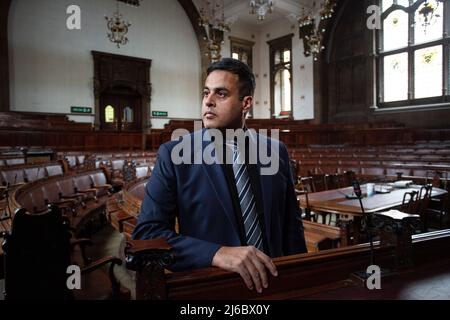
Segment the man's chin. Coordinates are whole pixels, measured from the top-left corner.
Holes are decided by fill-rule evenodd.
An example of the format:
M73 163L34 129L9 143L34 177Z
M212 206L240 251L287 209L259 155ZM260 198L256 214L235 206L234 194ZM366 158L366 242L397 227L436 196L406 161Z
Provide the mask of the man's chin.
M218 122L209 120L205 120L204 119L203 124L206 129L220 129L220 126Z

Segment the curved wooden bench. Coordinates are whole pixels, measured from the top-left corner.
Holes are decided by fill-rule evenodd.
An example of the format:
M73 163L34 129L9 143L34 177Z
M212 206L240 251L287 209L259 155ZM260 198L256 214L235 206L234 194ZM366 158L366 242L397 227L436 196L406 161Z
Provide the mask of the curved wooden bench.
M111 186L107 182L106 177L103 170L95 170L72 175L58 176L26 184L14 190L10 198L11 210L13 212L19 208L24 208L31 213L39 213L47 210L49 204L53 204L59 207L69 219L72 227L78 233L91 233L84 227L89 228L88 224L93 223L95 219L100 219L99 224L107 219L100 217L104 214L106 201L110 194L108 190Z
M125 234L128 239L131 239L131 235L137 222L137 216L139 215L144 193L145 186L149 179L147 176L127 184L122 191L112 196L106 204L107 216L112 226L120 232Z

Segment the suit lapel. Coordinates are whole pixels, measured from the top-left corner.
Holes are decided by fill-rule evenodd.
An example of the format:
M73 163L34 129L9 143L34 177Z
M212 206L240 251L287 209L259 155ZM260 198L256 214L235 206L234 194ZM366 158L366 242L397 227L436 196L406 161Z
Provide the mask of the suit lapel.
M220 164L216 163L210 165L206 164L202 164L202 167L210 183L210 186L214 193L218 203L219 203L222 210L229 220L238 236L238 228L234 211L231 200L231 195L228 189L228 185L225 179L224 173L222 168ZM203 150L211 142L202 140ZM201 150L196 152L202 152ZM204 134L207 135L207 133Z

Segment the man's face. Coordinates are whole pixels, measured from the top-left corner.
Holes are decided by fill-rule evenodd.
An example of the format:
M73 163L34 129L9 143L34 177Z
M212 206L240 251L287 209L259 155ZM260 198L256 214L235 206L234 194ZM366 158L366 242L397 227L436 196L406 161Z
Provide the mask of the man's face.
M241 101L239 98L238 75L232 73L227 71L217 70L210 73L206 79L203 92L202 111L202 117L205 128L224 129L235 129L242 128L243 124L244 114L250 109L252 102L252 97L248 96Z

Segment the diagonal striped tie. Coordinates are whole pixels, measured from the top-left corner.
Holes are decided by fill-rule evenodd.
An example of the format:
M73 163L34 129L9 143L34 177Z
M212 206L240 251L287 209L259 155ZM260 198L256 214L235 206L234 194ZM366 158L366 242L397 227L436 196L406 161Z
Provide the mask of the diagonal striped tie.
M247 170L243 160L243 156L239 151L237 145L233 145L233 170L238 193L239 200L243 217L247 243L248 245L252 245L262 251L263 251L262 231L256 208L256 202L251 187L250 181Z

